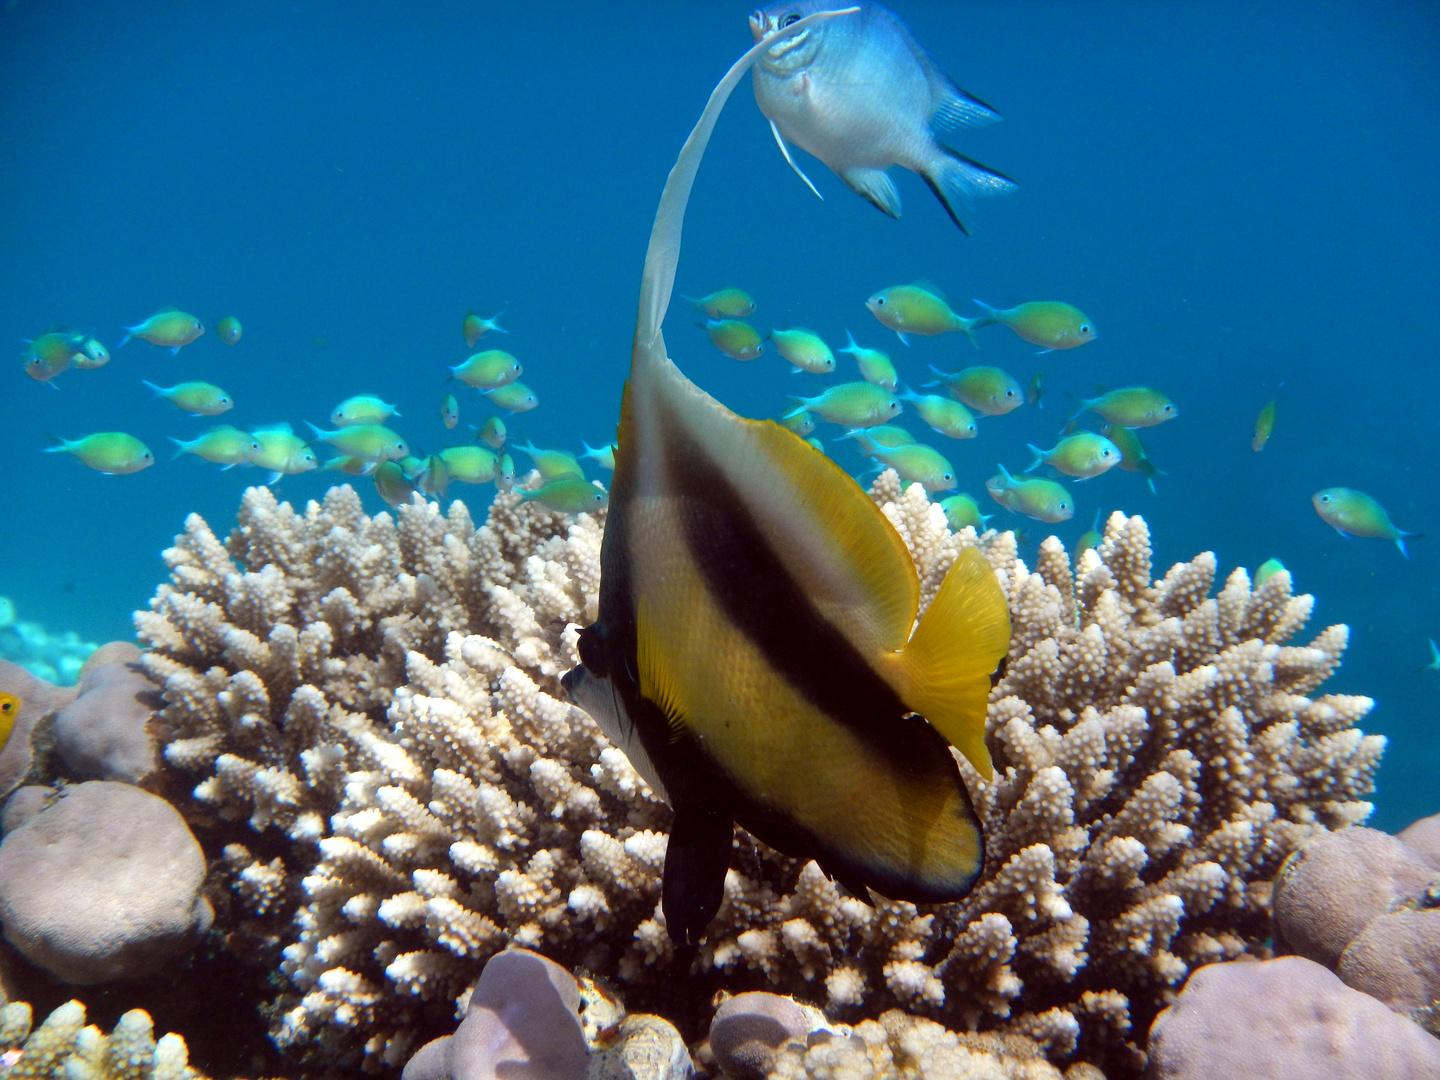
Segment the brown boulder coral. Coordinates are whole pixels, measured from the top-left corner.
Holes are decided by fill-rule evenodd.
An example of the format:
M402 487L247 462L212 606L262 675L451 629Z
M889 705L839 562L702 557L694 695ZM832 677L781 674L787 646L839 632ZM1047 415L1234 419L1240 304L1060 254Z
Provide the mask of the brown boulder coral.
M196 516L166 555L173 577L136 621L149 646L144 669L165 687L166 760L200 779L192 812L209 814L208 842L222 854L235 902L221 917L235 941L277 960L288 987L274 1004L276 1042L290 1051L396 1067L423 1036L446 1027L484 959L512 942L614 979L630 994L679 993L657 907L668 813L587 716L562 701L557 677L575 661L575 627L593 619L602 518L566 518L502 494L478 531L461 505L412 504L370 519L347 487L298 512L261 489L247 491L238 528L223 545ZM795 994L852 1023L897 1008L1037 1046L1055 1063L1095 1063L1119 1076L1137 1068L1139 1035L1195 965L1257 949L1267 930L1270 883L1281 861L1308 835L1361 820L1383 740L1356 730L1369 699L1311 695L1340 661L1347 631L1331 626L1306 647L1286 645L1311 612L1283 572L1254 592L1240 570L1211 598L1216 560L1206 553L1152 581L1148 532L1141 518L1111 517L1103 544L1073 571L1058 540L1044 542L1034 572L1017 559L1013 534L949 533L941 509L885 473L872 491L911 548L927 602L960 548L978 543L1008 591L1015 631L1008 667L992 695L987 737L998 768L993 784L966 773L989 843L985 875L965 903L929 908L854 899L818 872L741 837L695 987L767 988Z

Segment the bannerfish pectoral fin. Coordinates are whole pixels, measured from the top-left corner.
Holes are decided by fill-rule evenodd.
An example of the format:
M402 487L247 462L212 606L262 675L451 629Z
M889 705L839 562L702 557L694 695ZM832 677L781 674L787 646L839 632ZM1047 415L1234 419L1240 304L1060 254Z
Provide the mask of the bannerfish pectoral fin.
M823 196L804 172L800 168L792 156L788 147L775 122L771 120L770 127L773 135L786 161L798 176L817 197L823 201Z
M898 219L901 214L901 203L899 194L890 175L882 169L856 167L841 173L841 177L853 191L865 198L888 216Z
M725 878L730 864L733 842L733 821L728 813L713 807L678 805L668 841L663 873L662 907L669 935L678 945L689 946L699 943L707 926L717 913L723 900Z
M978 549L963 549L906 646L885 660L904 700L961 752L987 781L993 777L992 761L984 742L985 722L991 677L1008 651L1011 629L1007 602L993 570Z

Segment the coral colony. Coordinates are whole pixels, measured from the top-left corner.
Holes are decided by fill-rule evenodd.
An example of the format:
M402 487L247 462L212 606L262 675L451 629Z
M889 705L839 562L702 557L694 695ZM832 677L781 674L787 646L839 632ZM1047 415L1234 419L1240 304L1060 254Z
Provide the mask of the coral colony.
M1192 970L1221 972L1284 946L1271 927L1272 886L1289 856L1364 820L1384 739L1358 730L1371 699L1316 693L1347 646L1343 625L1294 645L1314 606L1281 571L1257 589L1236 569L1213 596L1217 564L1208 552L1152 578L1149 531L1141 517L1111 516L1102 543L1072 566L1059 541L1045 540L1033 570L1017 558L1013 533L949 531L940 506L887 470L870 491L912 552L926 605L961 549L978 546L1005 589L1014 626L1009 658L990 696L987 737L997 772L989 784L961 765L988 838L985 872L964 902L926 907L850 895L818 870L742 837L721 908L690 973L678 971L658 907L669 812L588 716L562 699L558 678L576 663L577 628L595 615L604 514L567 516L501 493L478 529L462 504L411 503L370 518L349 486L296 510L262 487L246 491L235 531L224 542L195 514L165 556L172 576L136 620L144 650L106 645L71 690L52 688L13 666L0 668L0 686L29 701L0 760L10 798L0 852L0 920L21 955L75 985L124 983L192 955L206 935L232 949L273 989L245 1004L271 1018L270 1038L298 1075L323 1065L449 1077L466 1054L527 1054L517 1028L556 1008L556 1075L687 1076L692 1058L734 1076L914 1076L1121 1077L1140 1075L1157 1014L1168 1060L1184 1059L1198 1010L1234 1008L1230 994L1179 994ZM34 1029L23 1002L0 1009L0 1041L46 1077L137 1045L150 1077L190 1076L180 1036L153 1041L146 1013L128 1013L108 1038L91 1028L77 999ZM1339 953L1376 913L1372 909L1306 962L1334 985L1302 979L1251 992L1301 1013L1312 984L1350 1010L1379 1006L1386 1051L1430 1062L1440 1045L1407 1017L1430 989L1408 987L1393 1011L1351 988ZM116 864L132 853L103 824L121 813L134 824L129 845L175 867L169 876L146 865L134 888L111 889ZM1425 888L1440 869L1430 844L1390 878L1426 919ZM124 910L36 903L45 888L77 888ZM505 950L529 959L498 968L485 962ZM203 892L199 850L221 895ZM616 1061L665 1061L627 1074ZM88 855L39 859L45 846Z

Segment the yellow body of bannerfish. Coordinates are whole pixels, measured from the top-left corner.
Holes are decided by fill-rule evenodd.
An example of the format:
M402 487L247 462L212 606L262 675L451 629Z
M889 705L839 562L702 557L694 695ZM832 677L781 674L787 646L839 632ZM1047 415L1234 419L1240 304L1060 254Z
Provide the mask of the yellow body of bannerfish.
M7 745L18 717L22 703L20 698L13 694L0 692L0 751Z

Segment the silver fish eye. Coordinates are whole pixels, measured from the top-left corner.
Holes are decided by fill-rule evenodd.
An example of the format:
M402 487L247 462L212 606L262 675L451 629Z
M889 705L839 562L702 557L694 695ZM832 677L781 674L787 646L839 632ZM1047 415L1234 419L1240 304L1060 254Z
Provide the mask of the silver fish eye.
M799 13L790 13L783 18L780 24L782 28L790 26L799 21L800 17Z

